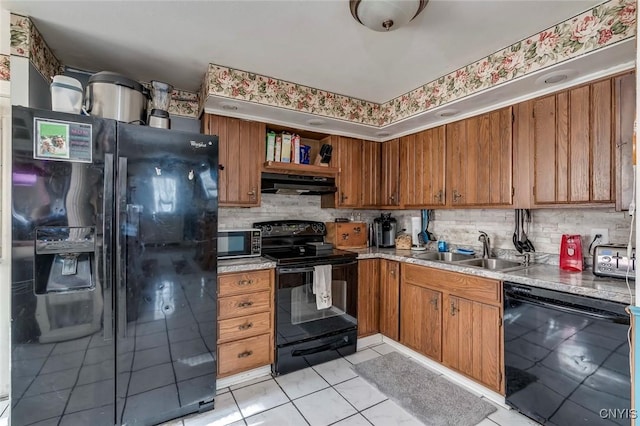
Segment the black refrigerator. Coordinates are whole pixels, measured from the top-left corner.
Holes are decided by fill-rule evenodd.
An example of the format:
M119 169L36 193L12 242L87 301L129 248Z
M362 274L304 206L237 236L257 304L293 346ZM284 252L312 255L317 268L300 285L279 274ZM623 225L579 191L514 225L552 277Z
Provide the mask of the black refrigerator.
M12 425L149 425L213 408L216 384L216 324L218 181L218 148L217 137L123 123L112 120L17 107L13 107L12 168L11 415Z

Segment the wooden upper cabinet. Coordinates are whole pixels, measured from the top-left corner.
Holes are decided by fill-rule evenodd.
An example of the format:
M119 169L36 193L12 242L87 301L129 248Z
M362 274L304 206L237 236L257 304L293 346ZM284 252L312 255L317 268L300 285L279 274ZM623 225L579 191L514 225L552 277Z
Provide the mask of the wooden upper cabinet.
M400 142L398 138L382 143L381 150L381 175L380 186L381 194L380 207L394 207L400 205L400 178L399 174L400 164Z
M438 127L400 138L400 155L402 167L400 169L400 188L401 204L406 208L427 208L444 206L446 201L445 186L445 167L446 161L445 126Z
M380 189L381 175L381 168L382 164L381 160L382 144L377 142L367 141L362 141L362 165L361 182L362 190L361 207L378 208L381 203L381 193Z
M218 185L220 206L240 206L247 207L260 205L260 178L261 164L264 160L263 156L266 131L266 125L262 123L208 114L204 115L203 122L203 133L207 134L218 135L219 141L219 180Z
M513 187L512 162L513 139L512 134L512 107L505 108L446 125L447 157L447 205L451 207L474 206L508 206L512 204Z
M607 79L530 101L533 125L530 130L530 153L534 155L531 170L531 180L533 184L532 207L559 204L593 204L598 205L614 203L615 195L613 127L614 118L612 80Z
M361 181L362 159L362 152L363 140L338 136L331 136L328 143L333 146L331 166L340 168L336 181L336 185L339 190L334 194L323 195L321 202L321 207L348 207L350 208L359 207L361 203Z
M614 134L615 159L616 179L615 183L616 191L616 210L628 210L633 196L633 182L634 178L632 162L633 148L633 124L635 119L636 83L635 73L631 72L614 78L614 109L615 113Z

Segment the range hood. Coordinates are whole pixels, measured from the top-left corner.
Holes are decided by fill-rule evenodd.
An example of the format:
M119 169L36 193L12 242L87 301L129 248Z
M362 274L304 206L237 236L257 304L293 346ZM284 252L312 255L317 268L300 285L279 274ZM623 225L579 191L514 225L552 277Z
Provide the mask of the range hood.
M272 173L263 172L261 176L261 193L268 193L290 194L311 195L318 195L334 193L338 190L335 184L335 178L331 177Z

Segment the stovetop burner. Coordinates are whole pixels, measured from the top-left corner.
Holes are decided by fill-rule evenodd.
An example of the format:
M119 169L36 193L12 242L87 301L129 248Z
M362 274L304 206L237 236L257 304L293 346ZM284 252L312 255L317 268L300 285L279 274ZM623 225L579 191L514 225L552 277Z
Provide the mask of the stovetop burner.
M336 249L316 251L306 246L307 243L323 242L326 232L326 228L323 222L299 220L280 220L254 223L252 227L262 229L262 256L277 261L278 265L303 264L313 265L352 260L357 258L357 254L343 250Z

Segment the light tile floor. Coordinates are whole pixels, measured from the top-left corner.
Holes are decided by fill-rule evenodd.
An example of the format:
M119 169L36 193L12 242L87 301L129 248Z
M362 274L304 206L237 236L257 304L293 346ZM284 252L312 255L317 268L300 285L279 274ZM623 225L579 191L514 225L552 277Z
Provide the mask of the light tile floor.
M275 378L266 376L220 390L216 397L215 410L171 421L161 426L306 426L322 426L326 425L345 426L391 426L395 425L410 426L424 425L357 375L351 366L393 351L393 347L384 343L363 349L349 356ZM497 410L476 426L533 426L538 424L512 410L497 406ZM8 400L0 401L0 426L8 426Z
M369 347L349 356L275 378L267 376L236 385L218 391L215 410L166 423L162 426L304 426L322 426L326 425L345 426L391 426L395 425L410 426L419 426L423 424L357 375L351 366L393 351L393 347L384 343ZM497 406L497 410L479 423L478 426L530 426L538 424L512 410Z

